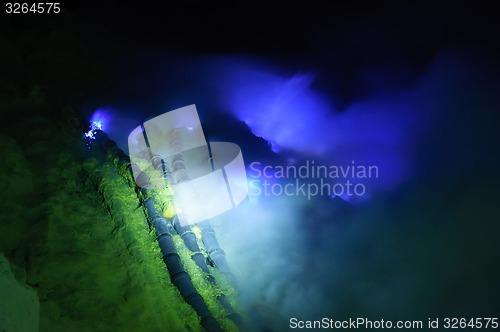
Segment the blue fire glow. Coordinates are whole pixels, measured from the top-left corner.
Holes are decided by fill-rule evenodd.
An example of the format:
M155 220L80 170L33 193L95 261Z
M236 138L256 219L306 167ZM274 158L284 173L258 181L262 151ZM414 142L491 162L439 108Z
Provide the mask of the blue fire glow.
M97 109L93 114L90 120L89 129L85 134L84 132L84 136L86 143L86 145L89 149L92 142L95 138L95 136L98 130L103 131L105 130L105 124L108 122L105 120L109 118L107 110L103 109Z
M102 130L103 128L102 121L98 120L100 121L92 121L90 125L90 130L85 133L85 137L91 139L95 139L95 135L97 130Z
M110 110L106 108L99 108L93 113L90 119L91 125L94 130L100 130L105 131L108 129L107 126L108 122L109 124L110 114Z
M274 151L286 158L292 156L303 159L315 159L327 164L339 165L348 164L354 159L357 164L376 165L380 168L381 177L368 184L373 189L392 189L408 180L412 173L414 146L414 138L421 136L428 120L418 96L421 91L416 90L395 92L390 95L356 100L341 110L334 108L334 97L313 89L314 74L299 74L288 76L279 73L279 69L260 66L246 62L225 62L226 69L221 70L219 87L223 96L224 108L246 124L253 134L266 140Z

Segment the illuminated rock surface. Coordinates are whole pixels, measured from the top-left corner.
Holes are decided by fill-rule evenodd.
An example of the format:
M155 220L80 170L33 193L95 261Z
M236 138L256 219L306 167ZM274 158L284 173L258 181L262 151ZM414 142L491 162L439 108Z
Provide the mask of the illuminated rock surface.
M138 209L138 198L112 164L101 162L87 155L80 132L63 118L59 119L61 126L47 118L33 115L28 118L18 117L16 130L7 130L1 141L4 162L0 164L3 178L3 189L0 193L0 249L12 264L26 271L25 278L27 283L37 290L40 301L40 331L96 331L117 330L166 331L201 330L196 313L182 298L170 281L154 237L149 231L142 209ZM24 312L24 306L19 303L11 303L18 312Z

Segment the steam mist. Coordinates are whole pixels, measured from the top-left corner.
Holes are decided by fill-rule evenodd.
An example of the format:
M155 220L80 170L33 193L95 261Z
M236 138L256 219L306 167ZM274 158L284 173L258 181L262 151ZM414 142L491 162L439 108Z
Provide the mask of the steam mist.
M313 90L309 76L280 77L255 68L241 66L231 69L224 95L227 109L247 124L255 135L263 137L283 159L290 156L336 163L350 161L379 165L381 176L370 184L371 201L359 206L348 206L338 199L314 198L310 201L297 197L267 197L254 199L221 219L220 235L223 246L242 283L242 297L249 302L249 310L257 315L268 315L266 322L278 329L284 328L290 317L308 320L326 317L369 317L373 319L411 319L474 312L493 312L495 300L488 292L486 285L476 285L477 274L498 275L493 263L496 259L493 233L483 233L485 229L498 232L498 225L492 224L491 215L476 215L470 212L487 204L487 192L472 194L473 189L492 180L491 176L474 172L478 165L490 162L491 154L481 152L494 131L485 116L499 106L498 94L493 94L498 85L487 58L468 50L453 49L440 53L425 74L415 80L415 85L368 99L356 100L340 113L329 104L326 95ZM486 264L476 273L473 261L479 259ZM471 240L468 233L481 234L481 240ZM445 203L451 194L457 200L451 205ZM492 277L486 277L486 283L495 288ZM475 155L478 159L465 161L468 155ZM449 148L460 153L450 157ZM462 284L457 275L469 281ZM457 287L463 287L466 293L461 293ZM471 122L463 124L463 116ZM451 163L458 159L460 166ZM470 243L470 248L459 244Z
M422 76L415 77L412 84L356 100L341 109L335 107L334 92L314 89L315 74L280 75L281 68L236 58L178 61L175 72L157 63L160 69L151 80L162 86L166 84L162 74L171 73L168 82L175 81L184 69L193 75L165 94L149 96L160 112L110 108L111 123L106 131L124 148L129 130L146 118L172 109L174 104L196 104L210 141L220 139L240 143L247 166L254 161L272 165L286 165L293 161L316 160L325 164L347 164L354 160L359 164L378 165L381 176L366 183L369 190L360 205L352 205L339 198L315 197L310 200L294 196L251 197L239 207L213 220L220 242L239 282L241 298L255 327L281 330L287 327L290 316L305 320L327 317L368 317L374 319L422 319L449 314L493 313L495 300L487 288L496 288L498 254L494 249L494 235L500 229L491 220L491 214L477 215L470 211L486 210L493 193L488 190L475 194L478 188L492 181L498 183L498 177L481 171L483 165L494 163L485 144L494 142L492 125L487 116L499 105L494 64L487 56L465 49L450 49L440 53ZM483 279L480 285L474 282L479 273ZM204 91L201 98L195 88ZM363 85L377 84L370 80Z

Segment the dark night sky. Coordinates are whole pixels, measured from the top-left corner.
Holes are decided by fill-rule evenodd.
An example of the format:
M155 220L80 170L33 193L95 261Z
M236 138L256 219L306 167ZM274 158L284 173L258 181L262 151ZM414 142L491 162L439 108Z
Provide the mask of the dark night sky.
M457 41L476 42L494 41L498 25L493 3L461 2L446 3L442 2L429 6L397 2L374 2L370 1L297 4L259 6L255 4L236 6L229 3L204 3L188 2L172 5L153 2L137 6L122 5L118 2L78 1L69 8L79 17L104 27L124 39L137 41L159 49L191 53L208 52L236 52L283 56L310 56L320 48L330 50L339 46L345 52L356 43L356 36L345 35L339 30L351 25L351 31L375 38L371 41L375 44L382 33L398 48L397 52L386 50L384 56L393 55L386 61L391 61L398 56L419 63L429 58L434 50L444 44ZM353 49L348 56L361 63L372 60L368 54L356 54ZM371 53L375 59L380 50ZM355 28L352 24L361 24Z
M498 29L498 13L493 2L458 1L442 2L428 6L417 2L409 3L394 1L321 2L308 4L296 3L261 5L254 4L237 6L228 2L206 3L191 1L175 4L153 1L138 5L129 5L114 1L76 1L63 5L63 10L72 12L71 20L80 19L82 32L87 38L95 40L106 39L103 35L95 35L96 30L107 31L116 43L135 43L147 49L187 54L226 53L241 53L275 58L286 62L296 60L323 64L333 56L349 68L380 62L392 63L399 61L421 66L431 59L438 49L453 43L466 43L479 44L496 54L499 50L496 42ZM53 21L56 15L31 17L19 15L11 20L14 29L40 26L40 23Z
M383 1L293 3L265 5L249 4L238 6L229 2L207 3L192 1L173 4L155 1L134 5L124 4L117 1L76 1L62 5L66 15L21 15L8 17L8 30L17 32L44 27L66 26L89 45L97 57L110 67L120 63L137 67L148 58L137 60L137 56L150 53L176 56L182 59L209 55L234 54L256 57L279 64L291 71L305 69L320 72L313 84L320 90L335 90L338 106L342 107L363 94L369 93L359 81L359 71L370 66L385 66L392 78L385 83L392 86L409 84L443 48L466 45L478 48L496 57L500 56L498 37L499 26L498 13L493 2L455 1L426 5L415 2ZM140 68L145 71L151 68Z

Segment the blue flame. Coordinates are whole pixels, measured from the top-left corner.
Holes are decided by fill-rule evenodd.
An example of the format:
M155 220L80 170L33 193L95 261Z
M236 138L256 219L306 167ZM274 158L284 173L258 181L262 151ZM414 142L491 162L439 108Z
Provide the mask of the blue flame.
M86 141L86 145L89 149L91 144L91 143L95 138L97 131L104 131L105 127L106 120L109 118L108 111L105 109L100 108L95 111L92 116L90 122L89 126L89 130L85 133L84 132L84 137Z
M102 121L100 120L98 121L93 121L91 126L92 126L93 131L94 130L102 130L103 128Z
M266 140L273 151L285 157L289 157L291 153L299 159L315 158L326 164L342 165L354 160L365 165L376 165L380 168L381 178L368 182L369 192L367 196L377 189L392 189L408 180L412 173L415 138L421 136L428 122L426 109L420 98L421 93L420 88L398 91L390 94L355 100L340 111L333 106L336 97L314 90L313 85L315 75L311 73L290 75L285 75L277 68L237 60L224 62L224 67L219 67L219 87L224 108L246 124L253 134Z
M98 120L100 121L92 121L89 127L91 127L88 129L90 130L85 133L85 137L89 139L95 139L95 135L97 130L102 130L103 128L102 121Z
M98 130L105 131L109 128L106 127L109 122L110 116L110 110L106 108L99 108L93 113L90 119L91 125L91 126L94 130Z

